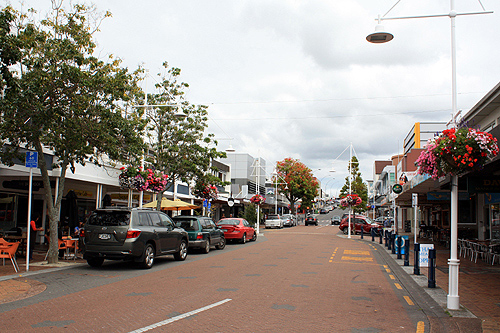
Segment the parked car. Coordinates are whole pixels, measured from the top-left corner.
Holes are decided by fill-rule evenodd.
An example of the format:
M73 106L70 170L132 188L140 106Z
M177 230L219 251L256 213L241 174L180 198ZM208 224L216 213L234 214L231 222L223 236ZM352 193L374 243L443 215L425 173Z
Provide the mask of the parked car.
M296 225L296 219L294 215L290 214L285 214L282 216L283 222L283 226L286 226L291 227Z
M341 221L341 220L340 216L336 215L332 217L331 220L331 224L334 225L340 225Z
M284 224L284 222L281 218L279 214L269 214L267 218L265 220L265 228L283 228Z
M226 240L238 240L242 243L246 243L247 240L255 241L257 239L257 235L255 230L245 219L239 218L223 218L217 222L217 226L220 227L224 234Z
M324 208L321 208L319 212L321 214L327 214L328 212L328 210Z
M118 260L128 260L138 262L144 268L151 268L157 256L172 254L176 260L186 260L189 241L186 230L176 227L168 215L151 209L135 208L107 208L95 210L90 216L80 236L83 240L83 255L89 265L93 267L98 267L102 265L105 259Z
M382 232L383 226L375 222L368 217L361 215L351 215L351 233L355 234L361 232L361 228L363 228L363 233L370 233L372 228L376 228L377 233ZM340 222L339 228L344 234L348 234L348 229L349 219L348 215Z
M173 220L176 226L187 231L189 238L189 248L201 249L204 253L208 253L213 245L217 249L221 250L225 248L226 242L223 231L208 217L198 216L184 216L180 215L173 218Z
M310 224L316 225L316 226L318 225L318 221L317 221L316 217L315 217L311 215L310 215L306 217L305 221L305 225L308 226Z

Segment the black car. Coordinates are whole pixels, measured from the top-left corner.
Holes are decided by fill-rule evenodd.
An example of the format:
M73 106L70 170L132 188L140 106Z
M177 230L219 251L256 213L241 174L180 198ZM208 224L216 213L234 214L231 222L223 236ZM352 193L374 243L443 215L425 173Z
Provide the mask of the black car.
M177 216L173 218L173 220L176 226L185 230L186 230L189 236L189 248L195 248L200 249L205 253L209 253L211 246L215 246L216 248L221 250L225 248L226 242L223 231L208 217L198 216Z
M322 214L327 214L328 212L328 210L323 208L321 209L320 209L319 213Z
M188 240L188 235L186 231L176 227L168 215L151 209L135 208L107 208L95 210L90 216L80 236L83 240L83 256L91 267L100 267L105 259L118 260L128 260L140 263L143 268L152 268L156 256L172 254L176 260L185 260L187 256Z
M311 216L307 216L305 220L305 225L308 226L310 224L318 226L318 221L315 216L309 215Z

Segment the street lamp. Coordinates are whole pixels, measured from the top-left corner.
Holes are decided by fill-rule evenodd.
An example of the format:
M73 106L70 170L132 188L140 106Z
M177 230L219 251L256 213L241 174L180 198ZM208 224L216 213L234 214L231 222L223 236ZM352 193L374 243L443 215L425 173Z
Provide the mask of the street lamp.
M287 184L285 179L280 175L279 174L275 169L271 175L275 177L275 214L277 214L277 199L278 193L277 189L278 185L285 185L285 190L288 190L288 184ZM278 183L278 177L282 179L285 182L283 183Z
M451 51L452 73L452 124L456 127L457 105L456 72L456 53L455 20L457 16L467 15L486 14L494 13L491 11L486 11L480 2L483 12L456 13L454 5L454 0L450 0L450 12L445 14L418 16L396 17L389 18L385 17L399 2L399 1L380 18L380 14L377 19L378 23L375 33L369 35L365 38L372 43L384 43L393 39L392 34L383 31L383 27L380 24L382 20L389 20L438 17L449 17L451 21ZM458 232L458 176L453 175L451 178L451 224L450 247L450 259L448 260L449 268L449 289L447 297L447 307L450 309L459 309L458 281L459 271L459 260L457 254Z

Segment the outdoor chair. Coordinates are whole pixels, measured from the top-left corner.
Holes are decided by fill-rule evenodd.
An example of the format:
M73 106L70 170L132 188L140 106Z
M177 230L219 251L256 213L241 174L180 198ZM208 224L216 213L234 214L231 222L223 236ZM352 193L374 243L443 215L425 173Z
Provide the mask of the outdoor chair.
M58 250L66 250L67 248L66 244L63 240L59 239L58 240ZM47 235L45 235L45 236L50 248L50 237ZM47 252L45 256L44 260L47 260L49 250L47 250Z
M14 267L16 274L19 270L19 268L15 255L19 245L19 242L15 242L13 243L8 243L11 245L3 245L0 249L0 258L5 259L10 259Z

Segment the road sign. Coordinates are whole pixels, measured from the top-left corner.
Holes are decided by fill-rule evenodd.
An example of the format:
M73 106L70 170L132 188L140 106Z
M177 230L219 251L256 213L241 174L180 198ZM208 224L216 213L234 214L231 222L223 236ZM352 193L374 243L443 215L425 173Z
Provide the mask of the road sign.
M399 184L395 184L392 189L393 189L393 192L397 194L401 193L403 189L403 187Z
M38 153L36 152L26 152L25 166L29 168L38 168Z

